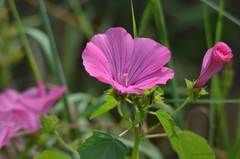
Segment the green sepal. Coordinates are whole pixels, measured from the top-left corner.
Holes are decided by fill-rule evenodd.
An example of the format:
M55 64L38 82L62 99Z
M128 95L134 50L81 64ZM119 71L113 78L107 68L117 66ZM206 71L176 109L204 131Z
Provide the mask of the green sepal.
M50 133L56 130L57 126L59 121L56 115L43 115L40 117L41 125L41 131L46 133Z
M207 90L203 87L204 88L194 88L195 82L197 81L191 81L187 79L185 79L185 81L187 88L187 92L188 96L191 100L195 100L201 97L202 96L204 96L208 94Z

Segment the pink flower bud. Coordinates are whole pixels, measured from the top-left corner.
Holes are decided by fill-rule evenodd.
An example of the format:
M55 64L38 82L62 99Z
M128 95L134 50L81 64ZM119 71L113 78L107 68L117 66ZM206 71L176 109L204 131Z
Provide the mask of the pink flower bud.
M222 69L224 64L230 62L233 56L231 48L225 43L223 42L217 42L214 47L209 49L208 50L205 55L203 61L201 71L199 76L196 82L194 87L196 88L200 88L203 87L212 76L217 73Z

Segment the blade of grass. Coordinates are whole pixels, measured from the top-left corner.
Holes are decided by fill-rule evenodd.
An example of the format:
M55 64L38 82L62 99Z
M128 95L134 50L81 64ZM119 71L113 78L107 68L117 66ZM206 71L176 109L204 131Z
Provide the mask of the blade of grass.
M223 14L223 16L235 24L240 27L240 19L237 18L228 12L226 11L224 11ZM202 0L200 1L204 3L213 9L218 12L220 11L220 7L216 4L215 3L208 0Z
M47 62L52 72L54 72L54 66L52 60L53 60L51 50L50 42L48 37L45 33L40 30L33 28L26 28L26 33L38 42L42 49L45 57L47 60Z
M93 36L94 32L92 27L91 24L90 24L82 10L80 3L78 0L68 0L68 2L71 8L76 16L77 17L81 32L89 39Z
M153 4L153 12L155 20L156 25L161 36L159 40L160 40L160 42L168 47L170 47L169 44L168 35L166 27L166 23L165 21L163 9L160 1L158 0L150 0ZM172 93L173 97L176 101L174 104L175 108L176 107L181 103L177 102L177 101L178 98L179 100L179 95L177 91L177 85L176 74L172 81L171 80L171 85ZM178 114L177 119L178 122L180 127L182 128L186 127L184 125L184 116L182 111L181 110ZM174 68L174 66L173 57L169 63L169 65L173 70Z
M53 34L50 23L45 6L44 1L42 0L38 0L39 8L40 8L40 12L43 22L44 27L49 37L50 42L51 46L53 60L55 68L54 71L55 71L55 75L60 85L65 86L67 90L67 85L63 70L60 59L56 45ZM65 94L63 97L64 107L65 118L70 122L72 121L69 108L68 101L66 93Z
M203 6L203 14L204 20L205 34L207 42L207 46L208 48L212 47L213 43L213 39L212 35L213 35L212 33L210 17L208 13L208 8L204 3Z
M211 103L209 110L210 108L209 113L209 143L212 147L213 146L215 142L216 126L216 109L218 105L221 105L221 103L218 104L214 103L212 105ZM221 99L220 95L219 84L219 79L216 75L214 76L213 77L211 81L211 91L210 100L219 100Z
M143 35L147 29L149 21L151 17L152 9L153 8L152 5L152 1L150 0L147 5L145 9L144 10L140 23L139 30L139 35Z
M16 7L14 0L9 0L8 3L9 3L9 7L13 15L14 20L15 20L16 25L19 31L20 39L23 44L23 46L26 52L27 57L31 67L34 77L36 81L41 81L42 79L40 71L36 62L33 55L30 45L26 36L25 30L22 23Z
M134 11L133 0L129 0L131 1L131 9L132 21L133 33L134 39L137 35L137 30L135 16Z
M83 36L83 34L79 33L79 29L73 27L69 25L65 27L64 40L64 46L63 61L63 65L66 73L66 77L69 84L69 88L73 91L75 91L77 90L76 85L76 77L77 67L79 52L76 50L79 48L79 44L81 44Z

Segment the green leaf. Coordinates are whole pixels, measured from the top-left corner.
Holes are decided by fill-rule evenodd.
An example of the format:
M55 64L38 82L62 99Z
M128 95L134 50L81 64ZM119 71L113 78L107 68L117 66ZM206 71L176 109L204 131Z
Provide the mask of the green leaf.
M133 0L131 0L131 11L132 19L132 23L133 27L132 25L133 29L133 36L136 37L137 35L137 30L135 16L134 11Z
M128 152L128 150L126 146L120 141L114 138L110 135L102 132L97 131L95 132L94 132L92 136L87 139L86 140L80 147L78 152L80 153L81 159L124 159L124 158Z
M52 60L53 58L51 52L51 47L49 39L45 33L40 30L33 28L28 28L30 27L26 28L26 33L31 36L31 37L37 41L43 50L44 56L45 56L52 71L54 71L54 66L53 66L54 64Z
M112 96L111 95L107 95L106 94L105 99L106 102L102 105L95 111L94 111L90 117L90 119L93 119L100 116L101 115L109 111L118 105L118 101Z
M36 159L70 159L68 156L62 153L55 151L51 151L47 150L43 152L35 157L33 158Z
M215 155L213 151L207 143L205 139L198 135L192 132L188 131L183 131L179 130L175 124L174 120L165 112L161 110L160 110L156 112L156 114L169 138L171 144L173 148L177 153L180 159L215 159Z

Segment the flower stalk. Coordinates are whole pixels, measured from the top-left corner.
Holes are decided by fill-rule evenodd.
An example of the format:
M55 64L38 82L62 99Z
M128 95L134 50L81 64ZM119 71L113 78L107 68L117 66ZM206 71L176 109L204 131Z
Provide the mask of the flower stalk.
M187 97L184 101L173 113L175 115L179 112L190 102L191 102L191 98L189 97Z
M31 48L26 36L24 27L20 19L20 17L15 4L14 0L10 0L8 1L10 10L11 11L17 27L19 31L20 39L22 41L24 49L25 49L27 57L31 67L34 77L37 82L42 80L41 74L35 59L34 58Z
M133 127L134 129L134 145L132 155L132 159L139 159L139 147L141 139L141 133L139 125L137 125Z

